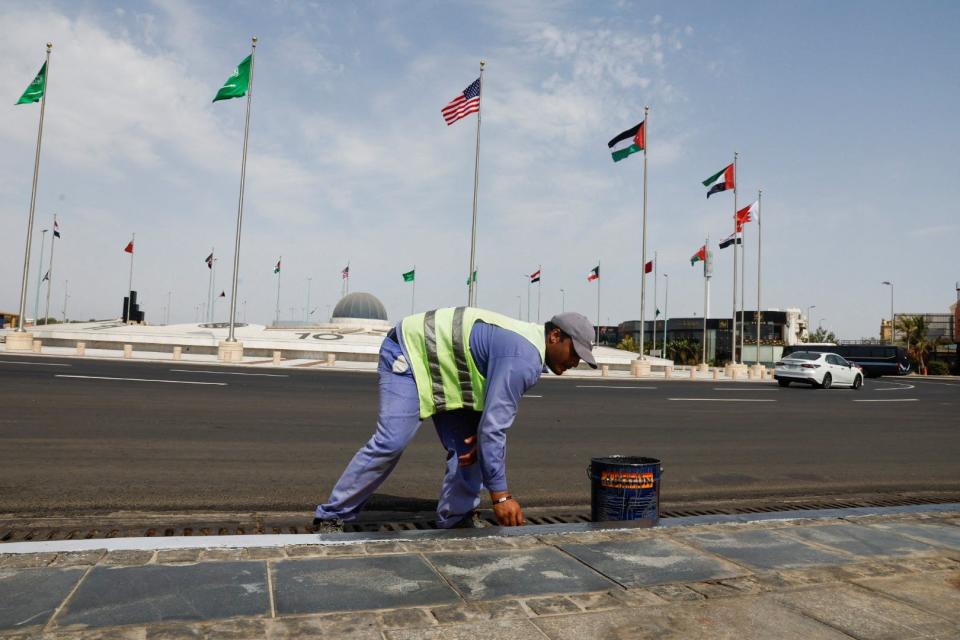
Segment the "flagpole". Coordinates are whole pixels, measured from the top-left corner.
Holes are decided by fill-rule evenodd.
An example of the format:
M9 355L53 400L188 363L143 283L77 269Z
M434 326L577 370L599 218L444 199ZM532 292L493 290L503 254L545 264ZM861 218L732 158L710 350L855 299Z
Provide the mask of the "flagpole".
M732 364L737 364L737 341L736 337L737 333L737 273L738 263L737 222L736 218L737 206L737 184L739 180L737 173L737 162L738 152L734 153L734 204L733 208L734 230L734 253L733 276L733 303L732 326L732 339L731 343L732 359Z
M757 303L756 326L756 334L757 364L760 365L760 321L761 299L761 260L762 238L762 220L761 211L762 189L758 190L757 213L758 239L757 286Z
M600 261L598 258L597 273L597 338L596 345L599 346L600 342L600 283L601 285L600 276Z
M212 269L212 283L210 291L210 297L207 309L208 313L208 322L212 324L215 322L215 304L217 295L215 292L215 278L217 258L214 257Z
M211 247L211 257L210 262L208 265L208 289L207 302L208 306L212 295L213 289L213 266L215 263L216 258L214 256L214 247ZM209 316L204 320L209 321Z
M250 117L254 77L255 53L258 37L252 36L249 83L247 89L247 99L245 119L244 139L242 153L241 176L235 239L235 246L230 307L229 328L227 342L236 342L235 333L235 325L240 247L244 196L245 180L245 173L247 157Z
M470 285L468 289L468 306L476 306L476 285L473 275L475 269L476 249L477 214L480 137L482 107L483 75L486 61L480 60L480 67L477 120L476 135L475 164L472 218L472 224L469 275L470 279Z
M414 277L412 283L411 306L411 315L413 315L415 311L415 293L416 271L416 267L415 264L413 269Z
M538 277L538 304L537 323L540 324L541 309L542 287L542 275ZM538 265L538 273L542 271L542 265Z
M34 326L36 326L39 312L39 299L42 282L43 281L41 276L45 244L45 234L49 231L46 229L42 229L41 252L38 264L38 271L37 276L38 278L35 299L34 318Z
M133 264L135 249L135 233L133 233L130 241L131 245L130 260L130 265L128 285L128 295L133 292L132 287ZM52 263L52 252L51 254L51 265Z
M52 235L51 240L51 251L47 274L48 278L48 283L45 307L45 325L46 323L46 318L50 317L49 315L51 292L53 280L53 263L55 243L56 237ZM56 215L54 215L54 223L56 223Z
M740 346L741 360L745 363L744 349L745 327L745 250L746 246L745 235L746 224L742 225L740 255L740 332L739 336L740 340Z
M46 54L44 84L43 92L41 96L41 102L32 186L30 205L28 219L24 261L21 288L18 323L16 331L20 333L24 332L24 319L26 308L27 285L29 273L29 262L31 250L37 187L45 106L45 102L49 77L50 59L53 44L48 42L46 46Z
M654 281L654 307L653 330L653 338L651 352L656 350L657 317L657 306L658 298L657 291L658 269L657 250L654 253L654 272L655 276ZM645 264L644 266L644 274L645 272Z
M710 277L708 274L708 261L710 260L709 235L705 239L704 274L704 310L702 346L702 363L707 363L707 321L709 310L709 291Z
M530 278L531 277L527 276L527 316L526 321L530 323Z
M638 359L642 360L644 356L645 324L645 288L646 262L647 216L647 185L649 133L648 122L649 106L644 106L644 119L642 124L644 132L643 157L644 157L643 174L642 232L642 257L641 280L641 325L639 351Z
M667 332L668 312L668 303L669 285L669 281L668 274L665 274L665 303L664 318L663 341L663 349L665 355L666 353ZM654 325L655 328L655 322Z
M63 314L63 323L66 323L67 318L66 309L67 309L68 291L69 280L66 280L65 283L64 300L62 312Z
M280 282L282 271L282 256L280 256L278 260L278 267L277 274L277 293L276 297L275 320L275 325L277 325L279 321L280 311Z

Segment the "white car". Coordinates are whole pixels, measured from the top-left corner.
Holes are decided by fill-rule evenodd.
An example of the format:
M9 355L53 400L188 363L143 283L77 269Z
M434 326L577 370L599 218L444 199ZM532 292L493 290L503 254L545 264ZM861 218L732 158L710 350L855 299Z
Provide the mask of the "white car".
M790 354L776 363L774 376L781 387L787 387L792 382L806 383L818 388L827 389L833 386L847 386L855 390L859 389L863 386L864 375L860 366L852 363L837 354L806 351L799 351Z

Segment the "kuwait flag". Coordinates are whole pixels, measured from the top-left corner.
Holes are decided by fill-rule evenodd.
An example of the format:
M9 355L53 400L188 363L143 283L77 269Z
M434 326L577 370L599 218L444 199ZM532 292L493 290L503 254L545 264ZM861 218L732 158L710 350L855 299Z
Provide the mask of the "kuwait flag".
M708 187L707 198L712 194L735 188L734 164L731 164L702 182L705 187Z
M644 121L627 130L620 133L608 142L608 146L611 150L613 162L618 162L628 157L634 153L641 151L645 149L645 132Z
M588 283L599 279L600 266L598 265L592 269L588 274L587 279Z
M694 266L696 262L701 261L706 261L706 245L703 245L690 259L691 266Z

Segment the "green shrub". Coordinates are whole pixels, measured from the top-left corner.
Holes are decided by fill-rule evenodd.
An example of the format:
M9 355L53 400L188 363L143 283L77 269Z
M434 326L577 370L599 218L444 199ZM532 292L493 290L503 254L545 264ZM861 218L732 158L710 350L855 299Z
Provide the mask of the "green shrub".
M929 375L948 375L950 371L949 365L945 362L939 360L935 360L928 363L927 367Z

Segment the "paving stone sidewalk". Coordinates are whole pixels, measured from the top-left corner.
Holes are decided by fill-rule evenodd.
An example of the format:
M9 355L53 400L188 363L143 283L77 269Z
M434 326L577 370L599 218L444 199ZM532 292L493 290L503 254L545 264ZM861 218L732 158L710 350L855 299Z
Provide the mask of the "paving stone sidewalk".
M482 639L786 638L811 639L960 638L960 511L876 516L715 524L627 530L452 539L404 540L335 545L307 544L282 547L90 551L5 555L0 544L0 638L140 639L209 638L352 638L385 640Z

